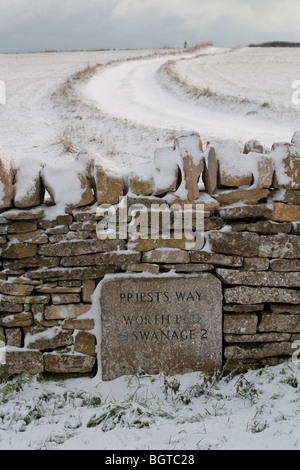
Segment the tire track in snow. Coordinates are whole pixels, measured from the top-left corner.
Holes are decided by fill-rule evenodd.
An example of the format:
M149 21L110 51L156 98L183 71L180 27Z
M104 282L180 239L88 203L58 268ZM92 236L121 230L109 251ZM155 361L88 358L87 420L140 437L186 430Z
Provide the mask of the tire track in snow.
M281 140L290 140L295 130L293 123L272 121L255 116L245 116L234 114L230 109L226 110L202 105L198 102L192 102L170 92L159 82L158 74L159 68L174 56L126 62L110 67L94 76L84 90L84 94L88 100L92 100L100 110L111 116L131 121L135 124L179 131L192 131L199 132L204 139L217 138L232 138L242 142L251 139L261 140L263 144L270 146L273 142Z

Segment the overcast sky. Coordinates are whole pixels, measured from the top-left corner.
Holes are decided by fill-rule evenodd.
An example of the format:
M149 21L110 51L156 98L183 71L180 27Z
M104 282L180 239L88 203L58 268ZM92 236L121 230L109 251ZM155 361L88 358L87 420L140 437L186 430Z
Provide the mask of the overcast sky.
M56 49L61 50L106 48L146 48L166 46L182 47L185 40L190 46L211 40L217 46L229 47L273 40L280 40L300 42L300 0L135 0L0 0L0 52L21 52Z

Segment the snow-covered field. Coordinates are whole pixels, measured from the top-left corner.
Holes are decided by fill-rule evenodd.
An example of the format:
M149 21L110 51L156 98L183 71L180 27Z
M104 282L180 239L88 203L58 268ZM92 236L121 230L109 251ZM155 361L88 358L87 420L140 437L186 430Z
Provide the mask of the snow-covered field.
M6 83L8 104L0 106L0 146L14 158L16 164L21 159L30 157L58 164L72 158L82 147L113 160L124 170L139 162L152 159L156 148L172 144L175 137L184 131L198 131L204 141L214 138L234 138L241 144L255 137L268 147L275 141L290 140L294 132L300 129L300 106L292 103L292 83L299 78L300 49L265 49L239 48L232 50L211 47L194 50L167 50L72 52L8 55L0 54L0 79ZM174 377L144 376L123 377L110 382L102 382L100 378L69 380L62 382L31 380L21 377L0 386L0 449L247 449L297 449L300 445L299 417L300 409L299 387L300 373L299 366L289 362L278 366L212 381L197 373Z

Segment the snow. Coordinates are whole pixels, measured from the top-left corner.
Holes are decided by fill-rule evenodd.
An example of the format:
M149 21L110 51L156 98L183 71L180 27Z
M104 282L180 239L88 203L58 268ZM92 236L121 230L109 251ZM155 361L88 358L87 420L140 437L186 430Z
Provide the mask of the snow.
M0 385L0 449L29 450L164 450L172 451L179 450L297 450L300 442L299 419L299 389L300 371L299 366L291 362L238 375L209 378L199 372L170 377L163 374L150 376L141 373L133 376L125 376L105 383L97 378L70 379L61 382L21 377L5 385Z
M89 152L101 161L104 157L124 175L132 170L147 177L153 171L156 188L173 181L163 178L168 168L176 169L178 153L172 149L175 138L185 133L198 132L203 142L223 146L225 163L235 172L246 171L255 175L257 162L250 156L240 155L245 141L256 139L269 147L275 142L290 142L293 135L295 144L299 145L300 107L292 103L292 83L297 76L300 50L296 48L273 49L237 48L232 50L210 47L205 50L190 52L164 50L76 52L0 55L0 80L5 81L7 94L6 105L0 105L0 148L13 157L14 167L30 173L44 160L47 165L43 172L61 203L53 207L45 207L46 217L50 219L62 213L66 204L72 204L81 194L77 170L86 172ZM168 449L298 449L300 441L299 420L300 405L299 394L300 369L297 363L287 361L280 365L236 375L211 379L197 372L174 377L137 374L106 382L101 381L101 366L95 378L70 379L59 381L21 376L0 385L0 449ZM97 355L100 362L101 327L99 313L100 283L94 294L92 309L80 318L95 318L94 334L98 337ZM271 152L279 171L284 155L279 146ZM87 67L96 67L96 73L74 79L75 75ZM206 239L205 251L211 252L211 246ZM169 75L164 67L167 62L173 75ZM230 143L220 143L220 139L235 139ZM288 180L283 172L279 176L281 182ZM76 161L73 154L84 149ZM54 329L42 334L56 334ZM200 92L207 89L206 95Z

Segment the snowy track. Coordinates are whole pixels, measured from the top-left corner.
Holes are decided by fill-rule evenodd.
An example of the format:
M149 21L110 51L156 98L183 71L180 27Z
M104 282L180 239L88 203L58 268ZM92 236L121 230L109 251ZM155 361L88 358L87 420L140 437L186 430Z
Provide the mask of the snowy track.
M242 142L254 138L261 140L266 145L271 145L274 141L290 139L294 131L300 123L300 111L292 107L291 97L292 93L291 84L294 71L290 71L290 78L279 74L280 65L274 66L273 81L268 80L272 74L272 63L268 61L265 69L259 74L260 80L255 80L255 73L252 74L250 87L246 86L250 68L255 69L253 53L247 48L231 52L226 49L222 50L211 48L211 53L200 55L194 53L194 57L186 54L184 60L179 59L183 56L167 57L125 62L109 68L95 76L85 89L86 96L97 103L98 108L109 115L141 125L178 131L182 130L199 132L204 139L215 138L233 138ZM179 66L179 71L190 79L191 86L199 81L199 85L209 83L212 89L216 88L216 99L196 100L188 99L180 89L174 94L174 86L169 89L162 82L159 73L160 68L170 59ZM279 90L283 96L285 106L280 107L282 112L262 109L260 113L237 111L240 102L249 102L250 106L257 93L258 102L264 103L275 97ZM231 102L226 103L226 94L224 104L218 106L224 92L230 95ZM260 54L258 67L262 67L267 58ZM236 100L236 106L232 107L232 100ZM259 82L255 91L255 82ZM189 70L193 72L189 78ZM283 94L281 88L285 88ZM232 74L236 71L236 76Z

